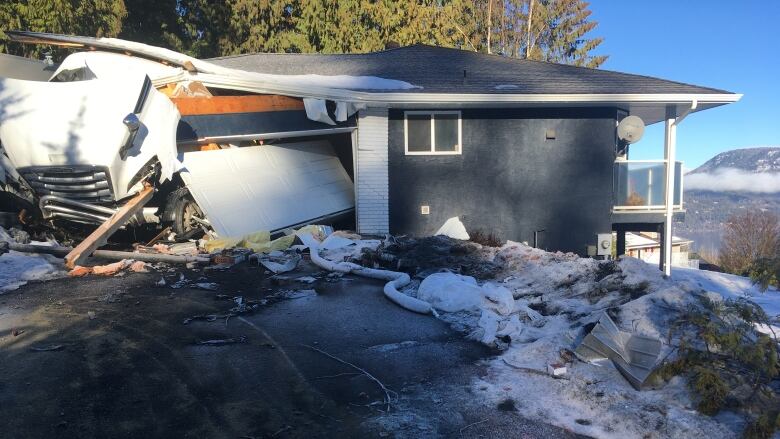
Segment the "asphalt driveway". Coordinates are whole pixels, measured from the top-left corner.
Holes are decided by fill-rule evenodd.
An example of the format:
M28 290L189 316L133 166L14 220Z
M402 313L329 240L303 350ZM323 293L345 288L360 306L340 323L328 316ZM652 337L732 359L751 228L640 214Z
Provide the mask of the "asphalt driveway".
M34 283L0 296L0 436L12 438L91 437L118 438L399 437L570 437L566 431L524 419L521 413L484 405L472 392L472 379L485 372L479 362L492 353L433 317L414 314L397 307L382 296L381 283L353 277L329 279L305 262L302 269L281 279L267 277L260 268L244 264L224 272L167 271L111 277L93 277ZM256 311L226 317L230 309L243 305L256 305ZM313 283L297 281L295 277L317 275ZM382 402L389 393L393 401L390 407ZM171 288L184 276L181 288Z

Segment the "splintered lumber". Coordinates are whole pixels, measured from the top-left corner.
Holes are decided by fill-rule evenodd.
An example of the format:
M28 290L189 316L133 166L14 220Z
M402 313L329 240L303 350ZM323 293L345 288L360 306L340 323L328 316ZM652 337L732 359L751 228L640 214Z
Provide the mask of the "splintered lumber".
M210 260L209 256L176 255L152 253L146 253L106 250L96 250L92 254L93 257L115 260L130 259L147 262L155 262L178 263L183 264L192 262L201 263L208 263ZM74 248L68 247L28 244L9 243L7 249L19 252L27 253L48 254L59 257L63 257L71 252Z
M243 113L298 110L303 112L304 106L302 99L278 95L249 95L245 96L225 96L203 97L172 97L171 100L176 106L182 116L234 113Z
M147 203L152 197L154 193L154 188L147 184L137 195L132 198L123 206L73 249L69 254L65 256L65 264L67 268L72 269L77 265L81 265L97 248L107 243L107 239L121 227Z

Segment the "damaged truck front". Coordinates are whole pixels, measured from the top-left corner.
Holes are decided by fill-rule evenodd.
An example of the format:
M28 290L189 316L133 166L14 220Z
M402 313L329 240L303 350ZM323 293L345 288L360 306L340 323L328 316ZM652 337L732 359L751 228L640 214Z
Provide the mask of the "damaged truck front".
M177 158L176 135L179 113L168 98L154 89L149 78L142 75L132 75L120 80L100 79L72 82L41 82L0 78L0 140L5 154L3 166L7 178L15 179L21 192L31 195L44 219L59 219L83 223L102 223L114 213L117 204L140 190L144 181L154 177L160 182L170 179L181 166ZM147 218L135 218L137 224L154 218L153 212L147 211Z
M123 204L150 183L157 192L150 202L131 219L130 225L154 223L168 225L181 239L203 233L225 236L237 236L259 230L273 231L315 220L347 215L354 210L354 191L351 174L351 139L346 150L336 151L338 139L348 139L355 126L353 110L337 124L330 119L337 109L324 101L208 87L193 79L196 60L174 52L142 45L125 50L123 45L136 43L118 41L119 47L75 53L67 57L47 82L0 78L0 160L6 193L12 192L19 198L23 216L35 213L51 224L101 224L108 220ZM36 34L36 42L77 44L69 40L99 41L95 39L18 32L15 36L21 40Z

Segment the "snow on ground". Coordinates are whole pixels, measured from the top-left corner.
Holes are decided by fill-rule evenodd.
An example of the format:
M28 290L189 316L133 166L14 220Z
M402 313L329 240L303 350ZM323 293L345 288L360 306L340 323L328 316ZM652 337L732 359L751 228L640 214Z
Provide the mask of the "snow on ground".
M48 255L28 254L11 251L0 256L0 294L14 290L25 284L29 281L38 280L46 280L64 276L66 272L60 259ZM46 243L33 242L36 244L44 244Z
M717 293L725 298L730 299L744 298L750 300L760 306L774 323L771 328L780 336L780 292L775 287L763 292L747 278L729 274L684 268L673 268L672 278L678 282L687 282L705 290ZM769 333L768 328L764 327L758 327L762 332Z
M46 280L67 275L61 259L48 255L30 254L11 251L5 254L0 254L0 294L17 289L29 281L38 280ZM0 226L0 241L14 242L12 236ZM51 243L34 241L30 244L45 245L52 245Z
M658 389L635 391L610 362L586 363L575 360L569 364L566 379L554 379L545 373L548 364L560 362L567 350L573 351L587 332L584 326L597 322L606 309L621 329L661 339L664 343L659 359L663 359L673 349L665 343L670 324L676 313L699 301L696 296L718 294L726 298L747 297L759 304L771 315L777 315L780 297L777 290L761 294L746 278L696 270L676 269L671 280L664 277L657 267L633 258L624 258L612 264L570 254L547 252L510 242L496 252L486 251L485 255L504 268L495 278L480 284L482 293L470 277L436 274L436 282L424 280L417 294L437 303L443 319L476 340L504 349L502 353L488 362L488 374L474 381L474 392L487 404L496 404L511 398L522 415L565 428L577 433L599 437L638 438L734 437L742 430L740 418L726 412L713 419L698 413L682 378L675 378ZM514 298L514 309L505 310L504 292ZM454 292L472 295L469 299L445 300ZM474 303L483 304L474 312Z

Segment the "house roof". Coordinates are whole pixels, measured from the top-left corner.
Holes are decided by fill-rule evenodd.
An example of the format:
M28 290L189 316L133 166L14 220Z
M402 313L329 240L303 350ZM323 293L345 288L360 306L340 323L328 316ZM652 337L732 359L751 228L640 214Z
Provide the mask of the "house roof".
M207 60L221 66L254 72L287 75L313 74L326 75L374 76L408 82L419 87L402 91L409 93L506 94L732 94L727 91L645 76L591 68L513 58L456 49L418 44L411 46L364 54L283 54L261 53L214 58Z
M200 60L166 49L113 38L97 38L23 31L4 31L11 40L24 43L61 45L73 48L117 52L153 60L182 68L183 72L171 80L197 80L207 86L253 93L267 93L348 102L370 106L403 108L568 107L616 107L642 118L647 125L666 120L670 114L683 115L738 101L742 95L715 89L644 76L543 62L524 60L447 48L418 45L365 54L316 55L305 54L255 54ZM401 83L404 87L377 88L376 83ZM332 85L340 80L351 85ZM354 84L372 84L368 88Z

